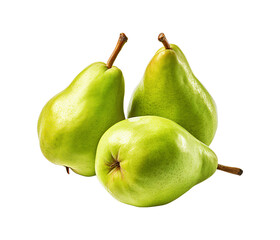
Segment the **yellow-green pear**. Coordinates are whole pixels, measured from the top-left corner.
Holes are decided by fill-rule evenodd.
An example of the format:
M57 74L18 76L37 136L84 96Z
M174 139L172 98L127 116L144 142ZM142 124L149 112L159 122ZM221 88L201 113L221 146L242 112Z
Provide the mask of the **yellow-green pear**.
M195 76L192 71L186 58L178 46L173 44L169 44L164 34L159 34L159 40L165 45L158 50L148 65L141 81L135 90L130 102L128 110L128 117L151 115L161 116L172 120L182 126L198 139L209 146L214 137L217 127L217 111L215 103L213 99L207 90Z
M217 167L222 170L241 175L242 170L237 168L232 168L224 166L218 164L217 156L209 147L198 140L182 127L176 123L168 119L156 116L145 116L141 117L136 117L124 120L116 124L106 131L100 140L97 150L96 161L96 173L98 178L111 195L123 203L141 207L148 207L166 204L176 199L197 184L207 179L216 171Z
M104 132L111 126L125 118L123 109L124 87L124 79L121 70L112 65L122 47L128 38L122 33L114 50L107 63L97 62L90 65L81 72L66 89L53 97L44 107L40 115L38 123L38 135L42 152L47 159L55 164L65 166L69 174L69 167L76 173L85 176L91 176L95 175L95 158L97 145Z

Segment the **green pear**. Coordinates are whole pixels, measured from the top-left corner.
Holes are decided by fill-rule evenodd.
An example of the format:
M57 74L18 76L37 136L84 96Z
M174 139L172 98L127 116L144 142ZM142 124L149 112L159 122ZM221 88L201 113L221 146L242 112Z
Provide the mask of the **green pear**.
M99 141L104 132L111 126L125 118L123 109L124 87L124 79L121 70L112 65L125 42L127 41L127 37L122 33L114 50L107 64L100 62L93 63L82 71L67 88L52 98L44 107L40 115L38 123L38 133L41 150L45 157L51 162L55 164L65 166L69 174L69 167L76 173L85 176L91 176L95 175L95 161L96 149Z
M209 147L198 140L178 124L168 119L156 116L144 116L124 120L116 124L106 131L101 138L97 148L96 161L96 173L99 180L104 186L115 198L124 203L141 207L146 207L166 204L176 199L197 184L210 177L216 170L218 166L217 158L215 154ZM219 165L222 170L240 175L242 173L240 169Z
M178 46L171 44L170 46L163 34L159 34L159 40L164 43L164 47L159 49L148 65L141 81L135 90L130 102L128 110L128 117L142 116L147 115L154 115L164 117L173 120L187 130L198 139L209 146L213 139L217 128L217 112L215 103L213 99L206 89L194 75L185 56Z

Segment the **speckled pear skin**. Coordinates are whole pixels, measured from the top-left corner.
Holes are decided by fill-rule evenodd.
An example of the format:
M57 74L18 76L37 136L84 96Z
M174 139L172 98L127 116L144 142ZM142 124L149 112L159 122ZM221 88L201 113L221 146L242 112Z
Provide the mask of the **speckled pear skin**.
M216 155L209 147L198 140L183 128L171 120L155 116L144 116L124 120L116 124L106 131L102 137L98 145L96 159L96 173L98 178L111 195L120 201L124 203L140 207L148 207L166 204L176 199L186 192L194 186L208 178L216 171L218 163Z
M38 123L38 134L40 142L40 146L43 154L52 163L69 167L75 172L81 175L87 176L91 176L95 175L95 157L97 145L104 132L115 123L125 118L123 109L124 87L124 79L121 70L115 67L108 69L105 63L97 62L89 66L82 71L65 90L53 97L44 107L40 115Z
M177 45L171 44L171 49L160 48L150 62L141 81L135 90L130 102L128 109L128 117L142 116L147 115L155 115L167 118L172 120L179 124L187 130L198 139L209 146L214 137L217 127L217 110L214 100L205 88L194 75L184 55Z

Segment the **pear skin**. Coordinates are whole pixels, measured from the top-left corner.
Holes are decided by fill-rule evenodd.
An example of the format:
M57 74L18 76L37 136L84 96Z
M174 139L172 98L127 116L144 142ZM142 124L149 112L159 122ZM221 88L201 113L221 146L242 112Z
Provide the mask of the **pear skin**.
M168 119L155 116L144 116L124 120L116 124L106 131L102 137L98 145L96 159L96 173L98 178L111 195L123 203L141 207L148 207L166 204L176 199L186 192L194 186L208 178L216 171L218 164L217 158L214 152L207 146L198 140L176 123Z
M127 39L125 35L121 33L117 46L107 64L100 62L93 63L82 71L67 88L52 98L44 107L39 118L37 127L41 150L45 157L54 164L65 166L68 172L70 167L74 172L84 176L91 176L95 175L95 158L97 145L104 132L111 126L125 118L123 109L124 87L124 79L121 70L112 65L117 55Z
M129 104L128 111L128 117L151 115L161 116L172 120L179 124L199 140L209 146L212 141L216 131L218 122L216 105L210 94L194 75L185 56L178 46L173 44L169 45L164 35L160 35L159 38L163 43L164 47L158 50L148 65L141 81L135 90Z

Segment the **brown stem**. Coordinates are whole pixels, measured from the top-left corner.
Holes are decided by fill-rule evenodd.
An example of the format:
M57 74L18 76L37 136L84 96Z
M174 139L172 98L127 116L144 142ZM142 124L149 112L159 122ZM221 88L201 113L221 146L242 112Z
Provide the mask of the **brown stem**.
M116 46L108 61L107 62L106 66L109 68L111 68L116 58L121 50L123 46L127 41L128 40L127 36L123 33L121 33Z
M167 49L171 49L170 44L168 42L164 33L160 33L158 37L158 40L163 43L164 47Z
M69 167L65 166L66 170L67 173L70 174L69 169Z
M217 169L223 171L234 174L239 175L239 176L242 175L243 171L242 169L238 168L225 166L220 164L219 163Z

